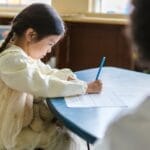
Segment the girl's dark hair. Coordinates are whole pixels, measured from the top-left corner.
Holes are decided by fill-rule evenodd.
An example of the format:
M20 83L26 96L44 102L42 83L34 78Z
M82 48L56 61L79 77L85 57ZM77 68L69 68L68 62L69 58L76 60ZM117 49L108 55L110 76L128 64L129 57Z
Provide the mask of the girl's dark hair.
M38 3L34 3L36 4L31 4L31 5L27 7L23 10L13 19L12 23L12 27L5 40L2 44L0 48L0 52L1 52L5 49L12 38L14 34L18 36L22 36L27 29L30 28L34 29L37 34L38 35L37 40L40 40L45 37L51 35L63 35L65 31L64 26L64 24L62 20L58 14L51 6L44 4Z
M133 40L137 47L139 54L142 58L146 60L150 60L150 0L134 0L132 1L133 7L133 11L131 15L131 35Z

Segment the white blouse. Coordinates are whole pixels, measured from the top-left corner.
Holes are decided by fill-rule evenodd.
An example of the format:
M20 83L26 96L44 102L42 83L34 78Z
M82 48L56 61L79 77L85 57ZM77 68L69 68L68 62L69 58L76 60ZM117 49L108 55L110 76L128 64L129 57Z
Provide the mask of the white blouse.
M40 60L34 60L27 55L20 47L14 45L0 53L0 113L0 150L5 148L10 149L16 144L16 139L19 134L22 130L23 127L28 126L33 118L33 97L58 97L71 96L81 94L85 94L87 87L87 83L76 78L72 71L68 69L63 69L59 70L57 69L53 69L48 65L43 64ZM75 79L67 82L69 76L73 77Z

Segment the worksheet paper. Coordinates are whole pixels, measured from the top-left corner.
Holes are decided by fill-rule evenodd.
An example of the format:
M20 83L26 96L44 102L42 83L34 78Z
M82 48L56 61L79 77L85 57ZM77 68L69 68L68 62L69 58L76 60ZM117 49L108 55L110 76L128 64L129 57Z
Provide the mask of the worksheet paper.
M70 107L130 107L135 106L136 103L138 105L141 101L142 100L143 100L147 92L146 91L142 92L142 90L145 90L141 88L140 89L140 90L137 88L137 91L141 91L141 92L134 92L136 89L133 90L133 88L128 88L129 91L130 91L130 95L129 92L124 92L125 90L121 89L119 89L123 91L122 94L119 92L112 90L108 88L103 88L103 91L101 93L97 94L90 94L78 96L72 97L65 97L65 101L67 106ZM145 94L143 94L144 92Z
M78 96L70 97L65 97L65 101L67 106L70 107L131 107L129 108L134 107L140 103L149 95L150 91L149 87L150 83L150 79L149 75L142 76L144 75L142 74L121 70L119 72L119 69L112 73L111 72L107 72L107 67L104 72L102 72L101 78L103 85L103 87L101 93L97 94L90 94Z
M90 94L78 96L72 97L65 97L66 103L68 107L127 107L127 106L119 97L114 91L110 90L108 89L110 88L106 88L99 94Z
M97 94L88 94L79 96L69 97L65 97L65 101L67 106L70 107L131 107L129 108L134 107L140 103L141 103L150 92L148 88L146 88L145 89L146 83L145 86L135 87L128 86L124 84L124 86L122 86L114 88L115 86L114 87L106 85L107 86L103 86L103 89L101 93Z

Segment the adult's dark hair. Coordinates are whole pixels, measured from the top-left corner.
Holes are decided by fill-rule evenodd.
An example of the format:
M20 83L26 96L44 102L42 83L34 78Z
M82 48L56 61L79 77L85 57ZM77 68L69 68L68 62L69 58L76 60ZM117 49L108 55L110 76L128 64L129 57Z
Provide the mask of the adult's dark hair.
M5 49L12 38L14 34L21 37L28 28L33 28L37 34L37 40L40 40L45 37L51 35L63 35L65 31L64 26L64 24L62 20L58 14L51 6L44 4L38 3L34 3L36 4L31 4L31 5L27 7L23 10L13 19L12 23L12 27L8 35L5 40L2 44L0 48L0 52L1 52Z
M133 11L130 18L131 20L131 35L134 42L137 47L138 52L140 57L144 60L150 60L150 0L134 0L132 1L133 7Z

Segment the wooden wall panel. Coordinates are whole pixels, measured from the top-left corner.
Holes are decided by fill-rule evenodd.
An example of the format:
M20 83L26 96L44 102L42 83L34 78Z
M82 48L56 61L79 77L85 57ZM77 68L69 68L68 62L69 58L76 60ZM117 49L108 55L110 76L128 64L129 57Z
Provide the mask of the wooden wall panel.
M67 26L69 29L69 33L68 31L65 44L67 46L63 47L60 47L60 51L58 56L57 59L58 63L57 63L59 68L63 67L68 67L74 70L74 71L84 69L95 67L97 67L99 63L102 56L106 56L106 65L111 66L121 67L124 68L133 69L133 61L131 55L131 51L126 38L124 35L124 32L125 26L119 25L100 24L90 23L73 23L67 22ZM67 61L66 66L64 66L66 65L62 62L65 61L65 57L67 57ZM65 56L63 59L64 54Z

